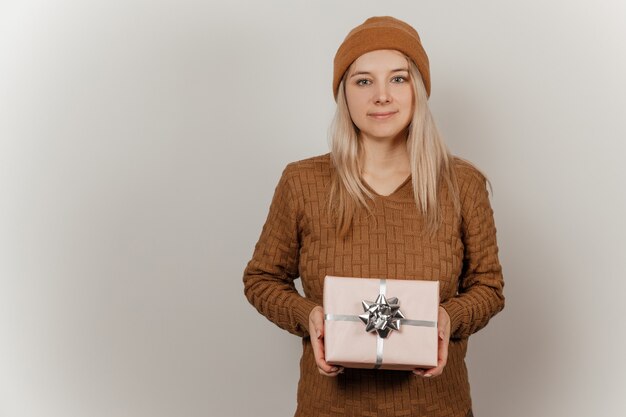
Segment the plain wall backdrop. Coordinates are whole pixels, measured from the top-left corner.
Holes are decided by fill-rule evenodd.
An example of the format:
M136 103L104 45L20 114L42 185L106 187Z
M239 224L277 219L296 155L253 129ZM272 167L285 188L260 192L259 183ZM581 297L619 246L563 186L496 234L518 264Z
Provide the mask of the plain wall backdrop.
M507 306L488 326L471 337L467 360L476 417L606 416L626 415L623 316L626 204L624 155L626 151L626 3L620 0L595 2L577 0L527 1L141 1L0 0L0 417L291 416L294 412L302 341L266 320L244 299L242 274L258 238L280 173L288 162L328 152L327 133L334 109L331 85L333 54L350 29L374 15L392 15L417 28L432 64L432 112L452 152L476 163L490 177Z

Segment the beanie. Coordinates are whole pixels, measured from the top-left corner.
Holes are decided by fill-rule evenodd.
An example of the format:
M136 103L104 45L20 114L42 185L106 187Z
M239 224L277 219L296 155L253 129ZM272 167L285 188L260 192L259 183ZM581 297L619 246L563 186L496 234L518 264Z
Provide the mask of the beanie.
M355 59L363 54L371 51L383 49L393 49L402 52L412 59L417 66L422 77L428 97L430 96L430 82L429 61L425 51L422 46L418 33L412 26L400 20L390 16L376 16L369 18L364 22L350 31L336 52L334 59L333 89L335 101L337 100L339 83L345 72Z

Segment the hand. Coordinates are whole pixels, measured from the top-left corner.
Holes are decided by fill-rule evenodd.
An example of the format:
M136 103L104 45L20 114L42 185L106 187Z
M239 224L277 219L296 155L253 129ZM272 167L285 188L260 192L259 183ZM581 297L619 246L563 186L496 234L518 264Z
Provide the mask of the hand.
M438 313L438 363L436 367L428 369L423 369L417 368L412 371L416 375L427 377L435 377L441 375L447 362L448 352L448 347L450 335L450 318L446 310L440 306Z
M330 365L325 361L324 344L324 314L322 306L316 306L311 312L309 316L309 329L308 327L316 363L320 374L327 376L336 376L340 373L344 372L344 368L339 366Z

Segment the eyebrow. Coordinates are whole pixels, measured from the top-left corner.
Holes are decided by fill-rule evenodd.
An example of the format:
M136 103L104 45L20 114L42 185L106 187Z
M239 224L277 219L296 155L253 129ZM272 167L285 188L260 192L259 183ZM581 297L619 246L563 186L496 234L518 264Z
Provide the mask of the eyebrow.
M349 77L351 78L357 75L366 74L371 75L371 73L366 71L359 71L354 73ZM408 68L399 68L391 71L391 73L399 72L401 71L408 72Z

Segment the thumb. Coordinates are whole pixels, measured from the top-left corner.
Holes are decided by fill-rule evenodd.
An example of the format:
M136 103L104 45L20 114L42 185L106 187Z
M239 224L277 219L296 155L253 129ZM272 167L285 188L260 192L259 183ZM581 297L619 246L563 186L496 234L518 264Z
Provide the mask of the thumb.
M316 328L316 332L318 336L318 340L319 339L323 338L324 334L324 330L323 326L321 327Z

